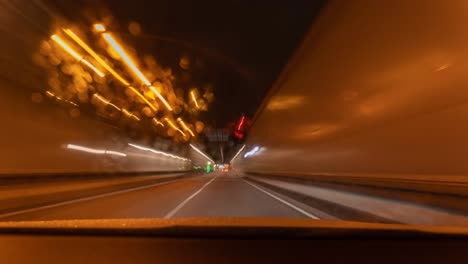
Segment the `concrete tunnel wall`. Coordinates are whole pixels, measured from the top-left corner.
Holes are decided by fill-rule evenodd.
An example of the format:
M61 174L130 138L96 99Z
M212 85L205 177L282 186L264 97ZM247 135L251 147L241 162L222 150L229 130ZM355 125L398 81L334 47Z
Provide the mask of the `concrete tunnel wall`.
M304 41L275 84L269 96L256 116L243 152L233 162L234 168L242 171L289 175L295 174L308 175L356 175L401 177L419 175L434 177L443 177L468 174L468 29L468 2L459 0L449 1L424 0L414 1L399 0L385 1L330 1L312 26ZM245 152L252 150L257 145L260 151L244 159Z
M18 88L3 83L0 90L0 120L1 124L0 135L0 175L25 174L118 172L184 171L190 169L191 162L151 152L142 148L153 147L147 142L141 142L129 139L117 128L85 115L77 117L71 117L68 109L52 105L48 102L35 103L31 102L31 94L26 91L18 92ZM106 153L92 153L80 150L67 148L68 144L89 148L95 152L109 151ZM135 144L141 148L131 147L128 143Z
M47 98L44 92L48 89L46 78L47 74L35 63L34 57L38 52L40 44L43 40L48 38L56 25L57 14L41 5L32 4L26 0L13 3L5 3L0 21L0 31L3 37L0 46L0 177L14 175L47 175L53 173L149 172L182 171L191 169L191 162L127 145L131 143L143 147L159 150L198 162L202 162L205 158L190 149L187 145L179 146L176 154L162 142L142 138L138 140L130 139L126 133L115 126L99 120L96 114L87 114L79 107L80 115L71 114L72 107ZM80 150L67 148L68 144L89 148L91 151L104 153L91 153Z

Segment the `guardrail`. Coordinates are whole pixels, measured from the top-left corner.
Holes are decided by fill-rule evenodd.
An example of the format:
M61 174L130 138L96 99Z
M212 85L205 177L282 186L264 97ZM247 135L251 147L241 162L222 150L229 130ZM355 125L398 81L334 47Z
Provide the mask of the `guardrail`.
M384 222L422 224L441 224L468 225L468 185L464 182L452 182L416 179L380 179L368 177L295 175L291 176L250 173L243 176L247 179L271 189L341 219L376 222Z

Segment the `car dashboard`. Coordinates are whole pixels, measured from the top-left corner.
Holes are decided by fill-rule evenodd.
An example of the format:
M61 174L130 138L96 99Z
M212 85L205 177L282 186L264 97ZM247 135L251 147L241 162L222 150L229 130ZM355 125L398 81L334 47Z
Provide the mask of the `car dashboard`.
M455 227L410 226L394 224L373 224L354 222L290 219L222 218L188 218L186 219L136 219L49 221L31 222L5 222L0 224L1 263L289 263L407 263L411 261L417 263L464 263L468 256L468 229Z

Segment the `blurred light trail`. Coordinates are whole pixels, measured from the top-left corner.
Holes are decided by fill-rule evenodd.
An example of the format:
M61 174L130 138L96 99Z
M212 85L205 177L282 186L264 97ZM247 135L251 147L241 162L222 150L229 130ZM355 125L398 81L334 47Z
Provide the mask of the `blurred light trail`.
M120 81L123 85L128 87L154 111L156 112L157 108L137 90L133 87L129 85L131 84L121 76L114 70L93 50L72 31L69 29L64 29L64 32L69 36L79 45L86 51L102 66L113 75L116 79Z
M204 153L193 145L191 144L189 144L191 147L193 149L207 159L212 162L215 163L215 162Z
M174 129L180 133L185 137L186 135L187 134L183 133L183 131L178 127L170 120L168 119L170 118L165 118L165 121Z
M56 95L50 91L46 91L46 94L57 99L58 100L60 100L68 103L74 106L78 107L79 105L71 101L63 99L62 97Z
M229 163L232 163L242 151L245 147L247 145L243 145L231 160Z
M184 129L185 130L189 132L193 138L194 136L195 138L195 135L189 127L185 124L183 120L179 117L178 119L177 117L177 120L181 125Z
M150 90L154 92L163 103L169 111L170 111L174 110L172 108L162 95L160 94L154 86L149 86Z
M260 148L257 146L256 146L251 150L249 151L244 154L244 158L250 157L254 155L255 153L259 151Z
M104 32L106 30L104 26L101 24L94 24L94 27L96 31L100 32Z
M139 78L145 85L150 86L151 84L149 81L143 74L136 66L135 64L126 53L123 49L110 34L111 33L103 33L102 35L107 42L119 55L124 61L127 65Z
M90 68L95 72L101 77L102 77L106 76L94 66L86 60L85 59L81 59L80 62L81 62Z
M68 144L67 147L67 149L71 149L85 152L95 154L105 154L119 156L126 157L127 155L127 154L115 151L108 150L96 149L91 148L77 145L72 144Z
M52 35L51 38L53 40L58 44L66 51L72 56L80 62L81 62L87 66L91 69L97 74L101 77L102 77L106 76L94 66L86 60L79 54L70 47L60 38L56 35Z
M116 78L126 86L130 85L127 81L116 72L95 52L83 41L72 31L69 29L63 29L66 34L71 38L87 52L100 64Z
M196 108L199 108L199 106L195 96L194 91L191 91L191 97L196 106Z
M242 116L238 126L237 129L239 131L240 131L245 120L245 116Z
M151 86L150 82L137 67L135 64L127 54L122 47L110 34L111 33L103 33L102 35L106 41L120 56L127 65L138 77L145 85L149 87L151 91L157 95L157 96L163 103L169 111L170 111L174 110L172 108L166 100L159 92L155 87Z
M123 157L128 156L124 153L118 152L117 151L105 150L105 154L115 155L120 156L125 156Z
M140 121L140 118L134 114L123 108L122 111L125 115L131 118L133 118L138 121Z
M61 39L56 35L52 35L51 38L53 40L57 43L71 55L76 59L79 61L81 61L82 57L70 47Z
M150 102L137 90L133 87L132 86L128 86L134 93L138 95L140 99L141 99L149 106L150 106L151 109L153 109L153 111L157 112L157 108Z
M115 108L120 111L123 111L120 108L115 105L111 103L110 102L110 101L96 93L92 95L94 96L92 97L94 97L106 105L109 105Z
M165 125L161 122L155 118L152 119L152 120L155 124L156 125L162 125L160 126L165 127Z
M184 137L186 137L186 135L182 130L178 129L177 131Z
M160 151L150 148L145 147L130 143L127 144L130 146L141 150L148 151L149 151L153 153L162 155L173 158L186 161L192 161L189 159L185 158L175 155L161 151Z

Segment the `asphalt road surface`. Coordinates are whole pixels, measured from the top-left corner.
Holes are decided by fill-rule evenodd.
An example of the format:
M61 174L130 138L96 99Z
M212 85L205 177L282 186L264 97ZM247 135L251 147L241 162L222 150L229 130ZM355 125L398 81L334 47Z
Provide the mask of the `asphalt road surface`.
M318 218L314 214L307 210L307 207L253 183L247 181L240 177L227 173L213 173L206 175L202 175L149 186L145 187L100 194L95 196L81 198L41 207L37 207L17 215L9 216L0 220L52 220L75 219L108 219L131 218L170 218L193 217L274 217L297 218Z

